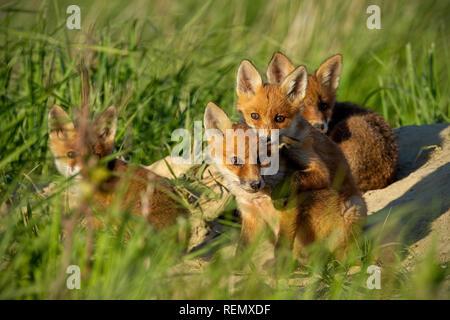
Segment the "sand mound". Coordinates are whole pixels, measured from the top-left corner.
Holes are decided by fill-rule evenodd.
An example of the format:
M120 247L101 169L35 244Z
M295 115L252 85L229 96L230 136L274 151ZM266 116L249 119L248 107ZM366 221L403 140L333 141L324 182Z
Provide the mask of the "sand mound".
M410 254L420 257L429 246L435 236L440 262L444 263L449 260L450 252L450 161L450 124L435 124L419 126L406 126L395 130L399 147L399 165L397 177L397 181L384 189L368 191L364 195L369 210L368 227L380 224L390 225L385 241L400 241L404 244L410 245Z

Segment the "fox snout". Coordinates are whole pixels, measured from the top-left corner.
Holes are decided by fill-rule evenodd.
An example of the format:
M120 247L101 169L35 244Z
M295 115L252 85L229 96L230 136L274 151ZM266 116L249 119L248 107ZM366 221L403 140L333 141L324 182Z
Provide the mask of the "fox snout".
M318 122L312 123L313 127L322 132L322 133L326 133L328 130L328 126L327 122L323 122L325 121L321 122Z
M241 182L244 186L245 189L250 192L256 192L262 188L263 184L262 180L260 179L258 180L249 180Z

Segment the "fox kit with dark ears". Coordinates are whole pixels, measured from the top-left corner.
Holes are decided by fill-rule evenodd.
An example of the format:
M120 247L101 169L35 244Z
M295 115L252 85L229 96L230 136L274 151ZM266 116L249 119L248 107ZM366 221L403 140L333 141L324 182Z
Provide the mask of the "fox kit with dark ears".
M102 181L93 193L93 204L99 211L107 208L119 199L122 210L129 210L134 214L144 215L157 230L176 224L177 218L186 214L186 210L174 198L175 191L167 180L152 172L141 167L135 167L119 159L113 159L104 164L104 168L108 173L108 177ZM56 167L60 173L66 177L74 176L81 177L80 172L87 164L101 164L100 160L112 153L117 125L117 116L115 107L110 107L95 119L94 123L89 123L87 127L87 134L81 140L79 129L71 120L67 113L59 105L54 105L49 114L49 132L50 148L55 160ZM119 195L122 188L125 188L123 196Z
M296 67L279 85L264 84L260 75L254 66L248 61L244 59L239 68L237 79L238 109L242 114L247 124L254 128L271 130L279 128L281 137L280 141L286 146L293 146L282 149L297 167L294 182L299 191L326 188L334 185L340 193L349 197L355 195L360 196L344 156L338 146L327 137L312 127L300 114L299 110L306 93L307 83L307 72L304 66ZM278 174L272 177L268 177L269 180L277 180L285 174L282 169Z
M362 218L365 214L365 206L363 200L360 214L352 218L345 213L345 203L347 199L332 188L326 187L319 190L310 190L298 192L291 192L289 196L289 205L276 208L271 195L272 190L269 184L264 183L267 176L261 176L261 164L251 160L251 138L247 139L254 131L244 123L232 124L226 114L215 104L209 103L206 108L204 118L205 130L215 129L217 133L214 137L209 137L208 142L212 148L211 157L217 167L223 174L226 186L235 197L242 219L241 242L246 243L254 241L257 236L266 229L270 229L277 245L281 240L292 249L296 257L301 257L303 248L315 241L325 239L333 235L333 239L330 243L330 250L339 249L344 251L360 230ZM280 159L280 170L288 173L289 159ZM237 143L240 137L245 142L245 152L239 153ZM307 144L303 143L296 147L300 149ZM227 132L233 132L230 136Z
M326 134L337 143L344 153L359 188L363 191L382 188L391 183L395 177L398 158L398 150L393 131L383 117L372 111L348 102L336 102L336 93L342 68L342 56L338 54L331 57L324 61L316 71L308 76L308 84L302 104L295 105L300 109L302 116L316 128ZM278 51L273 57L267 71L268 82L272 84L281 84L295 68L288 58Z

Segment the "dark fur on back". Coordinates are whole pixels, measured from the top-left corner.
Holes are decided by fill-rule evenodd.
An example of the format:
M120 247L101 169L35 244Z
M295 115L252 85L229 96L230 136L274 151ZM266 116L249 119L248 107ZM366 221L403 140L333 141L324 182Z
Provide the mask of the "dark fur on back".
M397 168L398 152L394 134L388 123L379 114L355 104L346 102L342 103L336 102L336 93L342 68L343 56L338 54L325 60L316 71L309 75L305 97L302 102L303 106L298 106L303 117L311 123L314 127L327 134L330 138L340 146L350 166L353 175L361 191L383 188L393 182ZM273 84L280 84L295 67L286 56L277 51L272 58L267 71L269 82Z
M341 103L337 102L334 107L329 126L328 134L332 140L336 142L342 149L346 157L358 186L362 191L383 188L393 182L396 173L398 158L398 149L393 131L381 115L369 110L348 102Z

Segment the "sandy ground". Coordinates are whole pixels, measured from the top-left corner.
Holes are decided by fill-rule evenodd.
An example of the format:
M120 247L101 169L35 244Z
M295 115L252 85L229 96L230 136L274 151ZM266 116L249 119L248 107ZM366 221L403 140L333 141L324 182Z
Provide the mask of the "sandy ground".
M420 258L434 240L437 247L440 263L448 263L450 255L450 146L450 124L433 124L435 125L407 126L395 130L399 147L399 163L397 181L384 189L368 191L364 195L369 211L368 223L370 226L394 220L394 227L388 231L385 241L402 241L410 246L410 254Z

